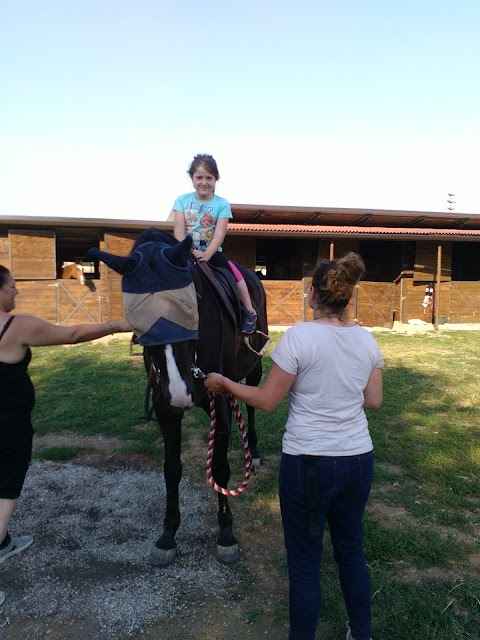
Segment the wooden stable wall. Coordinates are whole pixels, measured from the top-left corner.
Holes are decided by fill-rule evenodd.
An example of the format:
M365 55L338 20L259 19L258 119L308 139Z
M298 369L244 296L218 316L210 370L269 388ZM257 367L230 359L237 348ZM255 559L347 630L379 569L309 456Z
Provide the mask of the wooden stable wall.
M15 313L21 313L34 314L50 322L66 326L79 323L96 323L109 319L103 315L101 307L102 291L101 282L97 280L89 280L84 286L75 280L18 280L17 285L19 293L16 299Z
M270 326L286 326L313 319L313 314L308 304L307 291L311 281L310 277L299 281L261 281L266 291L268 321ZM395 285L391 283L360 282L355 288L354 294L348 309L350 319L354 320L365 326L375 326L391 328L393 324L393 313Z
M440 296L439 315L445 317L446 322L453 323L480 323L480 282L461 282L452 282L442 283L440 289Z
M123 317L123 303L120 275L100 263L98 280L87 280L84 286L77 281L56 279L55 232L50 230L13 230L0 233L0 263L12 270L17 281L20 294L16 300L18 313L33 313L49 321L64 325L78 323L117 320ZM415 268L402 274L395 282L360 282L349 306L350 317L365 326L392 327L394 319L404 323L412 319L421 319L432 322L432 310L422 308L426 285L435 281L438 252L438 243L419 241L417 245ZM480 282L451 282L452 255L451 244L447 243L442 246L442 281L436 300L439 316L448 323L478 323L480 316ZM263 280L266 293L269 325L287 326L313 318L306 295L311 278L294 280ZM225 249L228 256L253 270L255 266L255 238L232 237L225 240ZM349 251L359 251L359 241L353 238L330 239L322 238L318 242L318 254L321 258L342 255ZM118 255L127 255L131 250L136 234L105 232L99 248ZM314 263L306 265L312 271Z
M421 241L417 241L416 246L416 260L414 270L414 280L428 283L436 280L438 253L438 244L434 242ZM442 244L441 269L441 281L451 280L452 260L452 248L451 243Z
M48 321L63 325L120 320L123 316L123 303L120 277L109 277L105 279L88 280L84 286L75 280L18 280L17 285L20 294L16 299L16 313L32 313ZM360 282L355 289L354 295L349 306L349 317L364 326L392 328L394 319L406 323L413 318L433 322L431 308L425 314L422 305L425 293L425 284L416 286L414 279L401 279L397 284L389 283ZM268 320L270 326L288 326L313 318L305 293L310 283L309 277L299 281L261 281L266 291ZM446 282L441 285L439 305L439 316L449 323L480 323L480 282ZM398 306L400 298L404 298L402 307Z
M100 278L103 293L101 302L102 312L102 317L106 320L120 320L123 316L123 297L121 287L121 275L109 268L102 262L100 262ZM118 255L128 255L132 248L137 234L123 233L105 233L104 239L100 244L100 249Z

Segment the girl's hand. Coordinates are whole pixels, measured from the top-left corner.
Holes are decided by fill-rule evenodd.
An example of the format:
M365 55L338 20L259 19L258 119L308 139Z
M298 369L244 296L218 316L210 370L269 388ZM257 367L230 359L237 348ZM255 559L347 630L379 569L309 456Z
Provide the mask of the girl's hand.
M204 382L204 384L208 391L217 395L225 395L226 393L224 382L225 380L224 376L218 373L209 373L208 376Z
M196 260L200 262L208 262L209 258L209 257L204 256L206 252L201 251L197 249L192 249L192 253Z

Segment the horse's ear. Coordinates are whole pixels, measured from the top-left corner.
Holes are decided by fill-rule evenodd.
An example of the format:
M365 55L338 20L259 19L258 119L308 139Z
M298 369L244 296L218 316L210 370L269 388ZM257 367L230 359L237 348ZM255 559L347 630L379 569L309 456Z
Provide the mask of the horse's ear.
M192 244L192 236L187 235L185 239L174 246L166 248L164 251L164 256L173 264L180 267L186 265L187 260L191 250Z
M132 271L137 265L140 258L139 254L137 254L126 256L119 256L102 251L96 248L91 248L88 252L93 258L103 261L108 266L118 273L122 275Z

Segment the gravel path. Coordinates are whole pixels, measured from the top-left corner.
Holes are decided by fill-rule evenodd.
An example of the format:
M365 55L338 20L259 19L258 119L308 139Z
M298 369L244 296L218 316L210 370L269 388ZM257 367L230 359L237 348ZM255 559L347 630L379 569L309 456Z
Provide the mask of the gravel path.
M79 638L127 638L143 632L144 627L184 615L189 608L202 607L209 598L219 596L239 579L235 569L219 564L215 558L217 532L216 517L203 493L184 477L181 487L181 503L182 523L177 535L179 554L175 563L166 569L158 569L149 564L149 555L161 528L165 491L162 473L140 463L120 461L112 458L94 457L71 463L33 462L10 529L12 535L32 534L35 542L29 549L0 565L0 589L6 592L6 601L0 608L0 637L15 629L21 630L21 635L8 637L40 637L37 633L39 620L45 621L53 628L71 629L73 623L81 632ZM41 637L77 638L74 634L52 635L42 632Z

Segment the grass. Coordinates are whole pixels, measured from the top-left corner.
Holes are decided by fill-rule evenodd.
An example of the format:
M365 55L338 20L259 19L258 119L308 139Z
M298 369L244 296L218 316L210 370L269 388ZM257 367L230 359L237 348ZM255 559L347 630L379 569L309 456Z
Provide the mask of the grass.
M385 356L384 401L381 409L368 412L377 463L375 483L365 521L365 549L371 571L375 637L402 640L469 640L480 637L480 331L445 332L409 335L386 332L375 334ZM70 432L85 436L103 435L117 438L116 452L147 456L162 464L163 448L156 424L142 421L145 380L142 359L129 357L125 340L113 340L107 345L96 344L35 349L31 370L38 396L33 423L38 435ZM240 498L232 499L236 530L244 551L237 570L244 576L245 591L254 595L254 600L245 598L244 617L255 627L261 620L271 622L283 638L288 620L287 581L277 496L278 463L287 409L286 401L273 413L258 412L259 449L265 462ZM324 597L320 637L343 638L345 618L331 546L326 535L322 579ZM184 470L203 483L209 419L201 412L193 409L184 420L184 453L194 463ZM242 481L241 443L235 425L231 448L232 486ZM85 452L81 444L44 449L36 455L53 459L65 459ZM272 364L268 355L263 359L266 372ZM244 597L237 586L231 597ZM260 596L268 592L268 600Z

